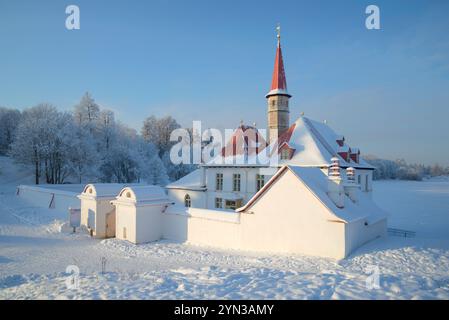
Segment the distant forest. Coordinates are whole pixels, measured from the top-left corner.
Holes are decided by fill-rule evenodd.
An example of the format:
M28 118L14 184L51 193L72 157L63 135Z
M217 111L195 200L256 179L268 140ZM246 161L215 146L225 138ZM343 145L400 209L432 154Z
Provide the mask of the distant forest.
M415 180L419 181L426 178L449 175L449 167L444 167L437 164L432 165L432 166L420 164L409 164L403 159L394 160L381 159L374 156L365 156L364 159L376 168L373 176L375 180L389 179L408 180Z

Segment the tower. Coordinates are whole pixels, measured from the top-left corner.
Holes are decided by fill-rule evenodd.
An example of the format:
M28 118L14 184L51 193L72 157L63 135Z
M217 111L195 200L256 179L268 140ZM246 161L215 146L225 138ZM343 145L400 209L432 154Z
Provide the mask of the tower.
M274 68L272 79L271 89L266 96L268 104L268 142L272 143L289 128L289 98L292 96L288 94L285 74L282 55L280 39L280 26L278 25L276 29L277 31L277 45Z

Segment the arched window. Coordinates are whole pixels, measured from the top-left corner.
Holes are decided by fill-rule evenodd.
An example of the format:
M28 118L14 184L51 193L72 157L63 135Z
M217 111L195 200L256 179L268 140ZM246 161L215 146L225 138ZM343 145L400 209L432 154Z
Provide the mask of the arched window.
M185 207L191 207L191 198L189 194L186 194L184 199Z

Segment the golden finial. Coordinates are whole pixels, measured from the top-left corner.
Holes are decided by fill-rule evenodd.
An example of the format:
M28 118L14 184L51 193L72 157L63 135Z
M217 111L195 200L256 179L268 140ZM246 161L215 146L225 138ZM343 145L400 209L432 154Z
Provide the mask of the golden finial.
M304 116L305 114L306 113L302 112L301 111L300 116Z

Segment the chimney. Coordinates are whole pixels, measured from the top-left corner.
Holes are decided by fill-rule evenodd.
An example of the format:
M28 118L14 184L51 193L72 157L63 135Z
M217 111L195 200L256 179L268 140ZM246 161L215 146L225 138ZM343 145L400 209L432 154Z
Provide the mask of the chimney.
M344 186L344 191L347 196L355 203L358 201L358 192L360 188L360 187L355 181L355 169L352 167L350 167L346 169L346 174L347 180Z
M335 204L339 208L344 208L344 200L345 194L340 173L340 169L339 160L336 156L331 159L331 164L329 168L328 177L328 191L327 193L330 198Z
M206 184L206 168L203 166L200 167L201 173L201 186L204 186L205 188Z

